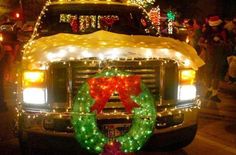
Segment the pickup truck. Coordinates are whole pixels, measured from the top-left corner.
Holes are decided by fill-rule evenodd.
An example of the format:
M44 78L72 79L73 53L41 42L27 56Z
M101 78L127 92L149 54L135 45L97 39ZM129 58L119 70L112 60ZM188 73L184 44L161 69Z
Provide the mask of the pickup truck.
M150 100L154 102L155 116L154 125L148 129L152 130L150 138L144 144L143 148L158 150L169 150L178 149L187 145L193 140L197 130L197 115L201 103L197 94L196 80L195 76L198 68L205 63L197 55L195 50L186 43L170 38L160 37L149 19L146 11L140 6L126 2L100 1L59 1L48 1L42 11L35 26L33 34L31 38L24 47L21 66L17 75L18 79L17 103L18 119L17 123L18 135L22 150L26 152L36 147L54 149L76 149L81 146L88 150L92 149L81 145L81 141L77 126L72 121L79 98L83 101L83 94L78 95L80 91L89 80L105 70L117 69L128 74L140 77L142 82L147 88L151 95ZM120 98L115 91L100 112L89 112L89 114L95 114L97 130L101 131L105 136L111 139L124 135L131 130L135 118L133 110L127 112Z

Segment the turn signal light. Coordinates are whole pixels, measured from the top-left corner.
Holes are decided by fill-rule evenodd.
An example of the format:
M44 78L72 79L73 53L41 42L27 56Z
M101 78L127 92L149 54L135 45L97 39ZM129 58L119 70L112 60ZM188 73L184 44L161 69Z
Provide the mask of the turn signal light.
M42 86L45 80L45 73L41 71L26 71L25 73L24 71L23 78L23 82L25 87L30 87L35 86L33 87L38 87Z
M180 73L180 84L183 85L190 85L194 84L195 81L196 71L192 70L193 69L189 69L187 70L181 70Z

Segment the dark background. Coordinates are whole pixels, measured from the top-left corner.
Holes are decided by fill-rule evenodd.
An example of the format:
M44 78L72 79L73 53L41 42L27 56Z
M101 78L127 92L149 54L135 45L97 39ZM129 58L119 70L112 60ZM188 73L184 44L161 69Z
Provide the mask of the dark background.
M166 10L164 9L172 8L176 10L179 14L181 18L203 18L212 15L218 15L222 17L223 18L232 18L236 16L236 0L156 0L155 5L160 5L160 8Z

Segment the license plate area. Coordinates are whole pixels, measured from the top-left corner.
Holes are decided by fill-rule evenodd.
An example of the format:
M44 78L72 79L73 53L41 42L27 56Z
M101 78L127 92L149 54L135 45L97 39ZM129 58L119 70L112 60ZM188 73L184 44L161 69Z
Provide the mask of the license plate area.
M132 120L124 119L100 119L102 120L97 120L98 126L98 127L100 130L101 131L109 138L114 138L125 134L130 129L132 122Z

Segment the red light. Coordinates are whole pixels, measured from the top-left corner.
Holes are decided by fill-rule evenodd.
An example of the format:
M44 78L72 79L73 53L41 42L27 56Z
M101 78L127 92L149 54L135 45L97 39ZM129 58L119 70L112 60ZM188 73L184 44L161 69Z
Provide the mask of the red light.
M20 13L16 13L15 16L16 18L20 18Z

